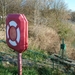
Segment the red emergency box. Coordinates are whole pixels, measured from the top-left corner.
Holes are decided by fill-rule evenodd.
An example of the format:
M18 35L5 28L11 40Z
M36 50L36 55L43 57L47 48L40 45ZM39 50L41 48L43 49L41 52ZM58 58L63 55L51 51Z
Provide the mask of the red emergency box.
M6 19L6 41L8 46L16 51L20 53L25 51L27 49L28 45L28 22L25 16L23 15L25 14L9 14Z

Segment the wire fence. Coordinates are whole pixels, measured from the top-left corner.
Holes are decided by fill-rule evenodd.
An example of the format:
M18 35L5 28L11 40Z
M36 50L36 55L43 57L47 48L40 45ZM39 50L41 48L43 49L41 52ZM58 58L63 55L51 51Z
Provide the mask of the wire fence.
M57 60L56 57L54 55L48 55L48 54L43 53L39 51L34 51L34 50L28 50L27 51L23 53L23 55L22 55L22 60L23 60L23 67L25 67L25 66L37 66L40 67L41 66L42 67L42 66L46 66L51 68L53 68L53 71L54 69L58 69L65 72L65 73L68 72L68 73L71 73L75 71L75 62L73 66L71 66L71 64L73 62L69 61L70 62L70 64L67 64L66 62L68 61L65 61L65 60L67 60L66 58L65 60L61 59L61 57L59 58L59 56L57 56ZM17 58L19 58L17 57L17 52L13 52L13 54L7 53L6 52L0 52L0 63L4 61L4 62L9 62L10 64L17 65ZM6 44L6 42L4 40L0 40L0 43L3 43ZM60 60L59 60L60 59ZM65 61L65 62L64 61ZM64 63L65 63L65 64Z

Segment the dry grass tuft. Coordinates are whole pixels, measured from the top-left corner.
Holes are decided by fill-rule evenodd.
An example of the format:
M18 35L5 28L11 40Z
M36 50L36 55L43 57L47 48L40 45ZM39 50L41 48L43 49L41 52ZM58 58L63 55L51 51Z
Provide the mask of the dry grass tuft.
M49 53L53 53L57 52L59 43L59 37L55 30L54 30L51 28L44 26L40 25L42 26L37 26L31 27L33 28L29 30L29 36L30 34L29 39L29 47L32 49L40 49L48 51Z
M5 31L0 31L0 40L3 39L7 38L6 37Z

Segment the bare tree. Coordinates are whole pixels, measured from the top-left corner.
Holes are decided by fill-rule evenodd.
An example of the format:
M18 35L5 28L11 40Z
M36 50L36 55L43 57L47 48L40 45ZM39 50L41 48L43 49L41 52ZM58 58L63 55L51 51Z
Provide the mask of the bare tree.
M51 9L53 9L57 20L58 19L60 18L60 19L64 18L64 17L66 14L66 7L67 9L65 2L61 0L54 0L53 5L52 3Z
M75 12L71 12L71 20L75 22Z
M5 27L5 23L6 15L10 13L17 13L21 12L21 9L22 5L21 7L22 0L15 0L17 1L13 0L0 0L0 15L2 19L0 19L0 24L4 24L3 25L2 29L3 28Z

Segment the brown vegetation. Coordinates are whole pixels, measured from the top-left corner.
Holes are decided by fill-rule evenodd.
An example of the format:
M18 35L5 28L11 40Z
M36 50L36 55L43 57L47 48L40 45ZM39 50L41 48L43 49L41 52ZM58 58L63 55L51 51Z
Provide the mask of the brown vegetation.
M11 13L21 13L25 14L29 22L29 49L38 49L45 50L49 53L59 52L60 48L60 42L62 38L64 38L66 42L65 43L67 44L67 48L66 52L67 52L66 54L71 56L72 55L73 60L74 58L73 59L74 55L74 49L71 45L72 41L74 40L74 36L75 36L74 30L72 30L69 24L69 23L64 22L68 19L69 15L70 12L67 9L66 5L63 0L26 0L25 2L21 2L21 0L15 0L17 1L13 0L14 1L10 0L6 1L7 0L0 0L0 14L3 18L1 19L0 20L0 24L4 23L5 22L5 18L4 17L8 14ZM5 37L5 33L3 34L2 30L0 33L0 37L1 37L0 39L5 38L1 36L4 35Z
M53 30L53 29L46 26L40 25L42 26L35 26L31 29L29 31L29 47L33 49L39 49L47 51L50 53L55 53L59 50L58 46L60 41L59 37L55 30Z

